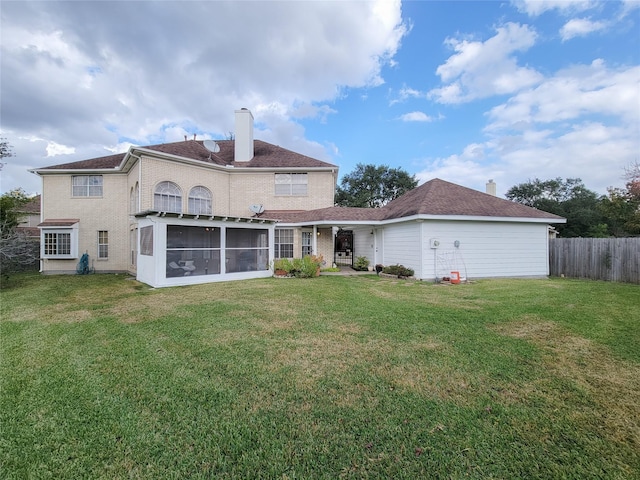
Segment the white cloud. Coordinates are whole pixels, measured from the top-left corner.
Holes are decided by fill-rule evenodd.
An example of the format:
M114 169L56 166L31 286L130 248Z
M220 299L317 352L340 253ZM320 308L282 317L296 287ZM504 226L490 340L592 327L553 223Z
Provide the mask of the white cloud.
M53 157L61 155L66 155L75 153L75 148L59 144L55 142L48 142L46 149L47 157Z
M1 53L3 77L0 95L4 132L12 132L15 148L35 166L50 165L46 149L15 140L29 132L57 145L73 145L76 152L64 161L103 155L120 144L162 142L181 138L195 128L206 136L223 137L233 130L233 110L243 107L251 109L265 132L270 132L280 145L326 159L329 153L316 142L308 142L298 121L311 118L322 120L335 113L328 105L354 88L371 87L385 83L380 73L385 65L390 65L408 28L403 22L400 0L369 2L45 2L3 2ZM25 172L23 186L36 185L37 179ZM4 176L2 188L13 188ZM129 19L138 19L133 27Z
M586 36L590 34L607 28L607 23L600 21L594 21L584 18L579 19L574 19L570 20L561 28L560 32L562 40L566 41L575 37Z
M405 122L429 122L433 121L433 118L422 112L418 111L407 113L400 116L399 119Z
M496 35L484 42L472 41L464 39L449 38L446 42L456 53L448 58L446 62L438 67L436 71L442 81L448 84L430 91L428 96L441 103L461 103L496 95L509 94L538 83L543 78L535 69L519 66L514 52L525 51L534 45L537 37L536 31L526 25L508 23L496 29Z
M598 0L512 0L512 3L521 11L531 16L538 16L547 11L553 10L557 10L563 13L568 13L584 11L595 7L602 2Z
M394 105L398 103L402 103L409 99L424 97L427 97L424 93L418 90L408 87L405 84L398 92L397 97L390 101L390 105Z
M488 178L498 178L495 167L485 164L486 156L485 152L486 148L485 144L474 143L466 146L461 154L457 154L444 158L433 159L426 161L427 166L416 174L420 184L435 178L439 178L448 181L480 190Z
M578 65L561 70L535 88L521 92L488 112L489 123L485 130L491 140L492 156L501 159L510 175L521 178L581 177L589 188L604 194L611 182L612 172L622 172L624 167L633 161L639 150L640 113L637 108L640 103L640 66L609 67L600 59L588 65Z
M602 60L596 60L589 65L578 65L560 71L534 88L520 92L503 104L495 107L488 114L491 123L486 127L487 131L510 129L520 130L524 127L535 123L555 123L579 118L585 115L605 115L637 124L639 119L640 91L639 86L640 66L620 67L616 69L608 68Z

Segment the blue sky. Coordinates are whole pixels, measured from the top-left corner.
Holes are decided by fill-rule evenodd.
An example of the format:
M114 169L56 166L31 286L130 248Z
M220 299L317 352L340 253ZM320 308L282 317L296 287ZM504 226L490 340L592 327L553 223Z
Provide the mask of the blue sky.
M243 107L251 109L256 120L255 136L261 139L339 165L341 174L350 173L358 162L402 167L423 182L436 177L483 191L487 179L495 179L501 196L512 186L536 178L581 178L587 187L603 195L609 186L623 186L623 169L640 158L640 1L526 0L519 1L365 2L151 2L1 2L2 44L0 98L0 135L8 140L17 156L6 159L0 177L1 192L20 186L32 194L41 190L40 180L27 169L122 152L132 144L142 145L183 140L184 135L221 139L233 130L233 110Z

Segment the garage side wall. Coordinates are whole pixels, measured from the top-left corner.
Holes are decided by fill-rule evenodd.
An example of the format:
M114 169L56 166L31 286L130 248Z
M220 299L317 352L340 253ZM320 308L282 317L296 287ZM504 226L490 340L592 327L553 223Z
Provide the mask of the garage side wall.
M433 279L449 275L451 270L458 270L462 278L523 277L541 277L549 275L548 250L548 230L546 224L536 223L437 221L428 221L423 223L422 244L423 260L422 265L423 279ZM433 238L439 241L438 249L431 248ZM460 246L454 246L457 240Z
M423 266L422 259L423 252L421 244L421 223L415 222L407 222L384 226L382 232L382 237L383 245L378 247L383 253L382 264L386 266L399 264L409 268L413 269L417 278L422 278L422 270Z

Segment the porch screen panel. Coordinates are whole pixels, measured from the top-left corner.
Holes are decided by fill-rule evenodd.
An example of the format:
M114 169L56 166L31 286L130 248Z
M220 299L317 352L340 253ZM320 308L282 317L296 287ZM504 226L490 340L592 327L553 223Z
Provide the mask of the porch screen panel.
M221 257L220 228L193 226L167 225L166 277L207 275L220 274Z
M145 226L140 229L140 255L153 256L153 226Z
M236 272L257 271L268 270L269 266L269 254L268 229L256 229L226 228L226 246L225 253L226 271L230 273Z

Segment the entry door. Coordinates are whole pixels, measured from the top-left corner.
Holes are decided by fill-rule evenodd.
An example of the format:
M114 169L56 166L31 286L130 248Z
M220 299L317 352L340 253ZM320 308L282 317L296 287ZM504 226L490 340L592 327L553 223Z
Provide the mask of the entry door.
M334 254L334 263L339 266L353 266L353 260L354 256L353 247L353 232L350 230L339 230L336 235L335 239Z

